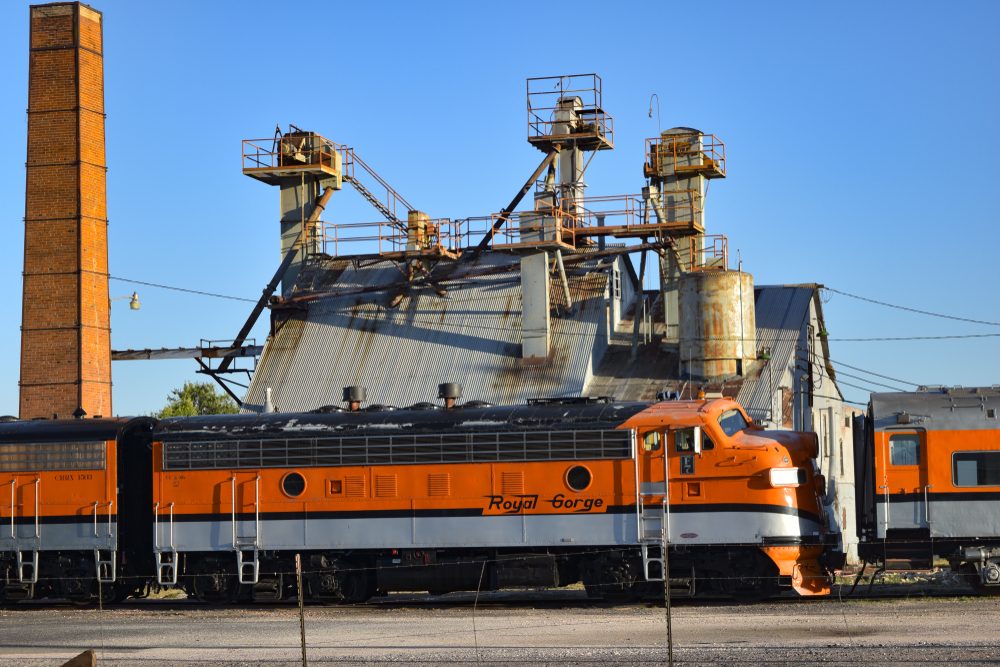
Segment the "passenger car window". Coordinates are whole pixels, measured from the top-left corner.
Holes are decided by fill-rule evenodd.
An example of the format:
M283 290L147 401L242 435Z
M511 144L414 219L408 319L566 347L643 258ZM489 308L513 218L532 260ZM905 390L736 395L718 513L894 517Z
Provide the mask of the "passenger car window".
M718 421L724 433L728 436L732 436L748 427L748 423L739 410L728 410L720 416Z
M890 436L890 441L889 445L890 453L890 464L896 466L908 466L919 465L920 461L920 440L918 434L897 434Z
M1000 486L1000 451L992 451L988 452L958 452L953 455L953 485L957 487L984 486Z

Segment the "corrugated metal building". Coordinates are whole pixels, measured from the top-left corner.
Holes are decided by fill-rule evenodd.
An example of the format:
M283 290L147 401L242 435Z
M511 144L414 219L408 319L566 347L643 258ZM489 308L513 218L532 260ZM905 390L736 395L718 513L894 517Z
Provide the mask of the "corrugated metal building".
M243 411L259 411L268 387L278 411L304 411L327 405L341 405L344 386L365 386L370 402L404 407L421 401L435 401L440 382L462 382L466 400L483 400L497 405L523 403L527 398L583 396L626 306L634 300L634 271L626 257L583 261L566 270L574 307L571 315L552 316L549 364L528 366L521 359L521 290L518 270L448 284L448 294L442 298L429 286L412 287L394 309L386 306L396 294L383 292L326 298L311 303L306 310L273 313L274 333L268 340L244 402ZM313 257L305 264L295 288L296 296L399 282L401 274L394 262L377 260L364 263L351 260ZM484 253L478 268L517 264L517 258L503 253ZM563 304L561 290L551 290L553 313Z

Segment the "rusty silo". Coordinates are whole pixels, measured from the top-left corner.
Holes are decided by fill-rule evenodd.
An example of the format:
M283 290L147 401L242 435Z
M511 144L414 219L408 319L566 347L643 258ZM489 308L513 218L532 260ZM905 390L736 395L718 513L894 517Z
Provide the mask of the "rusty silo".
M739 271L717 270L701 270L683 274L680 279L679 294L680 350L683 371L691 377L699 379L718 379L745 375L756 358L753 275Z

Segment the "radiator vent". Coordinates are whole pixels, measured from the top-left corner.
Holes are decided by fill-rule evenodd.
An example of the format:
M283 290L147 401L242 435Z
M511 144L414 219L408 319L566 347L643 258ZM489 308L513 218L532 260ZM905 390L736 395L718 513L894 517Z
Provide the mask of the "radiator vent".
M392 497L397 496L397 475L393 474L389 475L375 475L375 495L378 497Z
M501 472L501 494L524 494L524 473L519 470L514 472Z
M447 496L451 494L450 483L450 473L443 473L439 474L428 474L428 496Z
M365 477L362 475L346 475L344 479L345 495L349 497L366 497L365 486Z

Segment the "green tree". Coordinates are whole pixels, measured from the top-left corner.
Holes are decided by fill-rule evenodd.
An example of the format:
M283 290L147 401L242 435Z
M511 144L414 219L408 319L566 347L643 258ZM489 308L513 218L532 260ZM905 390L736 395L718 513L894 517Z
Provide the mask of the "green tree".
M218 392L212 382L185 382L182 389L172 389L167 406L152 415L160 419L168 417L219 414L233 414L238 412L238 408L235 402L227 396Z

